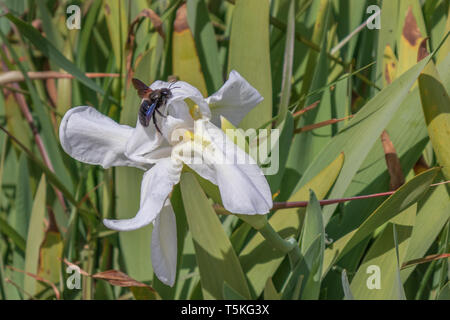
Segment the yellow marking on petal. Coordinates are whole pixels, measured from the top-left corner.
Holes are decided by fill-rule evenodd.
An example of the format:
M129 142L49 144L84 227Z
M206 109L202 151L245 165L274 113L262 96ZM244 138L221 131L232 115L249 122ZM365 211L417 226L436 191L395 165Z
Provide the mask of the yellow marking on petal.
M195 102L188 98L184 100L187 105L188 105L189 111L190 114L194 121L202 118L202 114L201 113L200 108Z
M194 120L197 120L202 118L202 114L201 113L200 108L197 104L193 104L195 105L189 106L189 112L191 116Z
M192 132L188 130L187 129L184 133L184 140L192 140L192 141L194 140L194 136L193 132Z
M203 136L193 133L192 131L186 130L184 133L184 141L188 141L189 140L201 145L202 147L206 147L210 145L212 143L204 138Z
M201 146L204 147L208 147L211 143L211 142L203 138L204 137L196 134L194 134L194 139L193 139L195 143L203 145Z

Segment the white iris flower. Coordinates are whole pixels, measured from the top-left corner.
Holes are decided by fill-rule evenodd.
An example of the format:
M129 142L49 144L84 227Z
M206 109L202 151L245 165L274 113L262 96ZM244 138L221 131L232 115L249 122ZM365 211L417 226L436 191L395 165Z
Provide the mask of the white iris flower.
M229 78L218 92L205 99L196 88L183 81L178 81L172 90L172 96L160 110L165 118L155 114L162 136L151 122L146 128L138 120L135 128L125 125L121 125L91 107L81 106L70 109L62 119L59 132L62 147L70 156L84 163L100 165L106 168L113 166L131 166L146 170L141 185L140 209L134 218L118 220L105 219L104 223L107 228L122 231L135 230L153 222L151 250L152 262L156 276L165 284L173 286L176 274L177 244L175 216L168 196L179 181L184 163L200 175L218 186L224 207L231 212L241 214L265 214L272 208L272 199L269 186L260 168L247 154L228 139L223 131L217 127L221 115L237 126L244 116L264 98L236 71L231 71ZM149 87L153 90L169 87L169 83L157 80Z

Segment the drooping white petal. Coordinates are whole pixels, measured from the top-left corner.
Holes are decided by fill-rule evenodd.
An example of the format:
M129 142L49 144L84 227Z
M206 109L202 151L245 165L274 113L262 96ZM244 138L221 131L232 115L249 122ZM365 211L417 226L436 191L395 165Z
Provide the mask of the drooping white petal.
M179 182L182 166L181 162L174 161L170 158L165 158L160 160L150 169L144 175L141 186L141 192L140 207L139 211L134 218L128 219L116 220L104 219L104 225L108 228L120 231L128 231L137 229L145 226L155 220L160 212L174 185Z
M134 129L128 126L119 124L91 107L85 106L80 106L71 109L65 114L61 122L59 130L59 135L61 144L65 152L75 159L82 162L90 164L100 165L106 168L113 166L133 166L140 167L140 165L129 159L125 154L126 145L129 138L133 135Z
M269 212L273 205L270 190L266 180L258 166L254 164L240 165L230 165L225 164L216 166L216 177L224 207L230 212L244 214L265 214Z
M206 131L214 146L214 153L213 157L217 160L214 166L216 177L216 182L219 188L223 204L226 209L232 213L249 214L264 214L269 212L273 205L271 191L266 179L261 170L251 157L229 139L224 132L209 122L205 121L204 124Z
M228 80L224 84L216 93L206 99L206 101L210 106L212 115L211 120L215 125L220 126L220 115L224 116L224 117L237 127L241 121L248 112L261 102L263 98L258 91L247 82L237 71L234 70L230 72Z
M169 200L167 200L161 212L154 221L154 227L152 233L151 252L151 256L153 268L156 275L160 281L169 286L173 286L176 277L177 255L177 235L175 214Z

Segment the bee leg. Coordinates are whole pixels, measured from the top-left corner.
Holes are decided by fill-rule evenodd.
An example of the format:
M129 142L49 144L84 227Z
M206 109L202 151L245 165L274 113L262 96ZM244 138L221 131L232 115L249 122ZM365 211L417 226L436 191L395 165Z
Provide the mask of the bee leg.
M162 133L159 128L157 124L156 117L153 115L152 119L153 117L153 122L157 131L162 135Z
M168 117L164 115L157 109L155 109L155 110L161 117L166 118Z

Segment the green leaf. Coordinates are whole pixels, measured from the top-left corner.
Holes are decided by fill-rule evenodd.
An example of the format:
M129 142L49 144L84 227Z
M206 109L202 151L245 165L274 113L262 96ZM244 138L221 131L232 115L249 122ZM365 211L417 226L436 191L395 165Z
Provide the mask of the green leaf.
M174 24L174 30L172 40L172 57L173 73L180 78L179 79L189 83L195 87L205 96L207 95L207 87L198 55L195 41L188 24L188 21L186 5L182 5L177 11L177 15Z
M13 241L16 246L23 252L25 252L26 243L24 239L7 221L0 217L0 232L2 233Z
M192 0L187 2L187 20L194 39L197 50L198 56L205 80L208 93L210 95L217 91L222 84L222 71L219 60L219 52L213 27L209 17L208 9L204 0Z
M438 162L442 167L443 176L450 181L450 144L448 143L450 140L450 98L445 88L442 83L438 73L433 62L430 62L419 77L419 88L422 105L429 136Z
M392 195L381 204L364 222L358 229L347 236L341 239L345 244L345 245L338 255L337 261L358 244L370 235L376 229L393 218L418 201L428 189L436 176L439 170L438 168L433 168L418 175L401 187ZM329 254L334 255L334 253Z
M284 120L288 112L288 110L291 92L292 78L292 74L294 55L295 27L295 1L290 1L288 16L285 47L284 54L283 75L280 102L277 122L280 123Z
M36 275L38 271L40 247L44 239L45 230L45 226L44 222L46 209L46 192L47 186L44 174L41 179L34 199L29 226L27 237L26 253L25 258L25 271ZM37 282L33 277L26 276L24 283L24 291L33 295L37 293Z
M60 179L39 159L29 150L25 149L23 145L20 145L21 149L23 150L25 155L42 170L48 180L58 189L59 189L70 202L75 205L78 205L78 203L72 195L66 188L64 183L60 181ZM9 135L14 141L14 137L9 134ZM14 142L20 144L19 140Z
M32 206L33 202L32 197L30 183L30 174L28 169L28 165L26 156L22 153L19 160L19 165L17 185L16 206L16 212L15 217L16 219L14 224L16 229L21 236L25 238L27 234Z
M402 224L395 224L396 235L394 232L394 223L389 223L368 251L361 265L351 283L351 289L355 299L367 299L371 300L382 299L403 299L404 295L401 280L399 277L399 267L398 262L402 261L408 246L409 241L414 223L417 206L411 206L400 214L395 221ZM376 282L375 277L379 277L380 287L372 287ZM396 244L398 245L398 261L397 256ZM375 265L376 271L370 271Z
M130 290L133 294L136 300L159 300L161 299L156 291L148 287L134 286L130 286Z
M440 36L436 38L435 34L439 32L438 28L433 28L431 31L431 42L433 50L438 47L441 38L445 36L446 32L450 29L450 13L448 15L449 7L447 2L447 15L445 25L444 23L440 24L444 26L440 27L441 31L442 29ZM437 64L440 64L448 55L450 51L450 42L446 41L443 45L442 49L438 52L437 57ZM439 15L445 19L445 7L444 3L447 1L442 1L437 10L433 10L433 13ZM439 23L437 19L432 19L432 23ZM440 10L442 7L444 10ZM428 1L431 2L433 1Z
M314 44L322 46L321 52L326 52L326 48L324 47L327 29L328 15L330 4L329 6L330 0L320 0L317 14L315 18L315 22L311 40ZM306 68L304 72L304 77L300 94L301 98L305 97L310 90L313 82L314 77L323 77L323 74L319 74L315 72L320 67L316 66L322 62L317 62L319 53L313 49L309 49L309 52L307 60Z
M76 62L77 66L81 68L86 62L86 52L89 46L89 41L92 35L94 25L98 16L99 11L102 5L102 1L94 1L89 7L89 9L83 21L83 26L80 31L80 35L78 41L76 58Z
M289 112L285 115L284 120L276 129L281 131L277 141L273 144L271 140L270 145L272 146L271 153L271 165L275 164L274 160L278 160L278 169L275 174L265 176L270 186L272 194L276 193L280 190L283 179L283 175L285 171L286 165L290 151L294 127L294 121L291 113ZM272 134L270 140L273 136Z
M409 172L413 167L422 153L429 139L421 105L418 86L408 94L391 120L386 128L394 145L401 164L403 172ZM364 194L371 194L386 191L389 187L390 176L387 170L384 152L380 140L377 140L359 168L365 168L357 172L343 196L348 197ZM382 203L383 198L373 198L369 199L349 202L344 205L341 213L333 216L327 226L327 234L334 239L338 239L358 227L368 216L373 211ZM448 91L450 88L450 73L440 74ZM450 54L448 58L438 66L439 70L445 70L450 68Z
M63 250L63 241L60 232L56 229L51 230L47 230L44 237L42 244L40 248L39 257L39 262L37 275L57 285L61 277L61 262ZM47 286L38 285L38 291L40 291Z
M31 131L27 125L21 113L20 108L14 95L9 95L5 100L5 113L8 130L23 144L28 148L32 147L31 146Z
M187 172L182 174L180 183L183 200L190 232L191 232L194 244L197 262L199 267L200 273L203 296L206 299L223 299L223 287L225 282L235 291L244 298L250 299L250 294L245 277L238 259L230 242L223 229L219 219L209 203L199 184L192 173Z
M312 190L308 190L310 191L310 196L308 204L306 210L306 212L301 239L300 246L301 253L304 255L308 249L312 244L317 237L320 236L322 249L324 250L325 246L325 232L322 218L322 214L320 206L316 196Z
M230 240L233 246L233 247L237 253L240 253L245 244L245 242L249 234L249 233L252 229L251 225L250 225L246 223L242 223L239 227L237 227L231 235Z
M0 296L2 300L7 300L8 298L7 291L5 290L6 286L5 275L5 270L3 262L3 259L0 259ZM2 244L4 243L0 242L0 250L3 250L2 246L4 245Z
M19 165L17 179L17 191L15 201L16 208L12 223L15 229L21 237L23 241L23 247L18 245L13 254L13 266L18 269L24 270L25 262L25 248L26 244L24 239L26 239L28 230L33 201L32 197L32 193L30 185L30 174L28 168L27 158L22 152L19 159ZM13 281L21 287L23 288L24 274L17 272L12 273Z
M79 89L79 87L76 83L74 90L72 83L73 83L72 79L58 79L57 86L57 93L56 91L57 96L56 107L57 111L62 115L66 113L69 109L73 107L72 100L73 92ZM69 37L64 44L62 53L69 59L72 59L72 47L73 45ZM60 124L60 121L57 122Z
M104 94L104 91L92 80L86 77L84 73L78 69L75 65L64 57L61 52L56 49L53 44L41 35L38 30L33 27L29 24L9 13L5 15L10 21L14 23L21 33L24 36L46 56L61 68L65 70L72 75L82 83L93 90L101 94Z
M304 284L301 297L304 299L318 299L319 297L325 247L325 231L322 216L322 211L314 191L310 190L310 197L306 211L305 219L303 227L300 246L300 250L306 262L310 267L309 274L304 279ZM311 258L307 253L314 244L318 246L314 255ZM314 243L318 238L318 244Z
M450 300L450 282L447 282L443 288L442 288L437 296L437 300Z
M250 240L241 252L239 256L245 273L246 273L249 283L258 297L261 294L268 278L272 277L282 262L285 255L268 244L260 234L256 234ZM341 154L327 167L290 198L289 201L304 201L308 200L309 194L309 188L315 191L319 199L324 198L336 179L342 167L344 160L343 154ZM305 212L305 208L293 208L289 209L278 210L270 217L269 222L273 229L280 234L282 238L298 237L302 220Z
M406 298L401 278L400 271L400 258L398 240L398 236L396 226L396 224L393 224L393 233L395 248L396 258L397 262L397 266L395 274L396 286L398 296L396 297L400 300L406 300ZM412 217L411 221L415 219L416 210L416 206L412 207L409 208L411 209L406 212L411 212L413 213L408 215ZM409 242L410 236L407 241L406 246L410 243Z
M328 13L328 5L325 0L321 2L320 10L324 10L317 19L323 19L315 26L323 32L318 38L321 42L321 50L319 54L311 49L308 59L307 71L312 74L305 74L303 85L308 87L308 91L305 91L308 95L299 106L308 106L315 102L320 100L319 105L305 114L295 122L295 128L299 128L333 118L329 89L318 93L312 94L316 90L321 88L326 85L329 73L329 63L327 57L327 40L326 29ZM296 172L295 178L301 176L316 156L326 145L330 141L332 134L332 125L320 128L295 135L292 143L292 149L289 155L287 166ZM293 184L294 185L298 182L298 178ZM316 69L311 69L313 65ZM302 87L302 91L306 88ZM289 176L285 179L289 180ZM325 23L325 26L320 25Z
M43 105L34 86L29 78L26 70L20 61L16 53L7 41L5 42L5 36L0 30L0 35L4 41L23 75L24 75L25 81L30 92L35 111L36 111L41 127L41 133L47 153L54 168L54 170L70 191L72 188L72 182L64 165L61 152L54 131L54 127L53 127L48 114ZM28 27L37 32L33 27L29 26ZM8 14L8 17L16 18ZM40 34L38 33L41 38Z
M183 241L184 241L184 245L183 250L181 253L181 257L177 264L181 267L179 273L177 276L176 286L177 286L175 298L177 299L189 299L194 296L197 299L203 299L201 290L199 268L196 259L195 250L193 242L191 233L188 231L186 236ZM177 217L177 229L179 224L178 215ZM176 215L178 213L175 211Z
M321 237L319 234L311 244L304 255L303 254L295 267L290 273L288 278L282 291L282 299L284 300L291 299L289 300L308 299L317 299L317 292L313 285L314 279L318 273L317 256L320 256L321 248ZM320 286L320 275L318 280Z
M412 233L409 246L405 256L404 261L409 261L420 258L425 256L430 247L441 232L444 226L450 218L450 201L443 201L443 199L448 199L449 194L445 185L441 185L436 187L431 188L419 202L419 205L415 224ZM401 271L403 281L407 280L414 270L416 266L405 269Z
M398 21L397 17L398 15L398 9L399 5L398 1L383 0L382 3L380 18L380 22L383 27L378 31L379 37L378 35L377 53L376 57L377 61L376 66L376 83L380 88L383 84L383 72L384 74L383 66L384 54L386 46L390 46L394 51L396 42L395 40L396 36L396 32Z
M116 66L118 70L123 70L125 61L125 46L128 28L127 14L125 4L125 2L118 0L113 1L103 1L103 6L104 10L105 18L107 24L109 36L111 43L116 62Z
M237 292L225 282L224 281L223 290L223 296L225 300L246 300L244 297Z
M362 21L366 20L369 16L366 12L369 3L366 1L355 0L343 1L345 2L335 0L333 3L333 9L336 13L335 20L340 22L337 26L337 35L338 39L343 39L358 27ZM360 33L356 33L351 39L340 51L342 52L343 60L350 61L353 57ZM380 34L387 25L380 23L383 27L379 30L376 31ZM381 10L383 13L387 12L386 16L390 12ZM395 1L386 1L389 2L397 2Z
M398 14L397 41L398 62L397 69L397 75L402 74L411 67L416 64L418 49L422 40L427 37L427 30L426 30L422 14L421 6L418 0L407 0L403 1L400 1Z
M379 93L372 99L349 121L348 125L341 130L339 134L332 138L307 169L297 185L297 189L302 186L325 167L330 158L334 158L343 151L346 157L346 161L338 178L329 196L331 198L338 198L342 196L348 187L350 183L372 146L379 137L386 124L391 119L421 71L428 61L431 56L429 56L412 68L386 88ZM323 209L324 217L324 223L327 224L337 205L330 205Z
M62 50L63 40L61 35L55 27L51 19L51 14L48 9L46 5L46 0L36 0L38 11L39 9L39 14L42 20L42 27L45 33L47 38L58 50ZM54 63L51 60L50 63Z
M343 271L342 269L341 277L342 285L344 293L344 299L347 300L354 300L354 298L350 288L350 286L345 268Z
M251 0L238 0L233 11L233 15L229 47L228 66L228 73L232 70L236 70L254 87L255 87L264 98L263 102L250 111L242 121L239 126L245 129L252 128L257 128L268 121L272 118L272 85L270 63L269 34L269 1Z
M269 278L266 283L264 290L264 300L280 300L281 298L281 296L277 291L273 283L272 278Z

